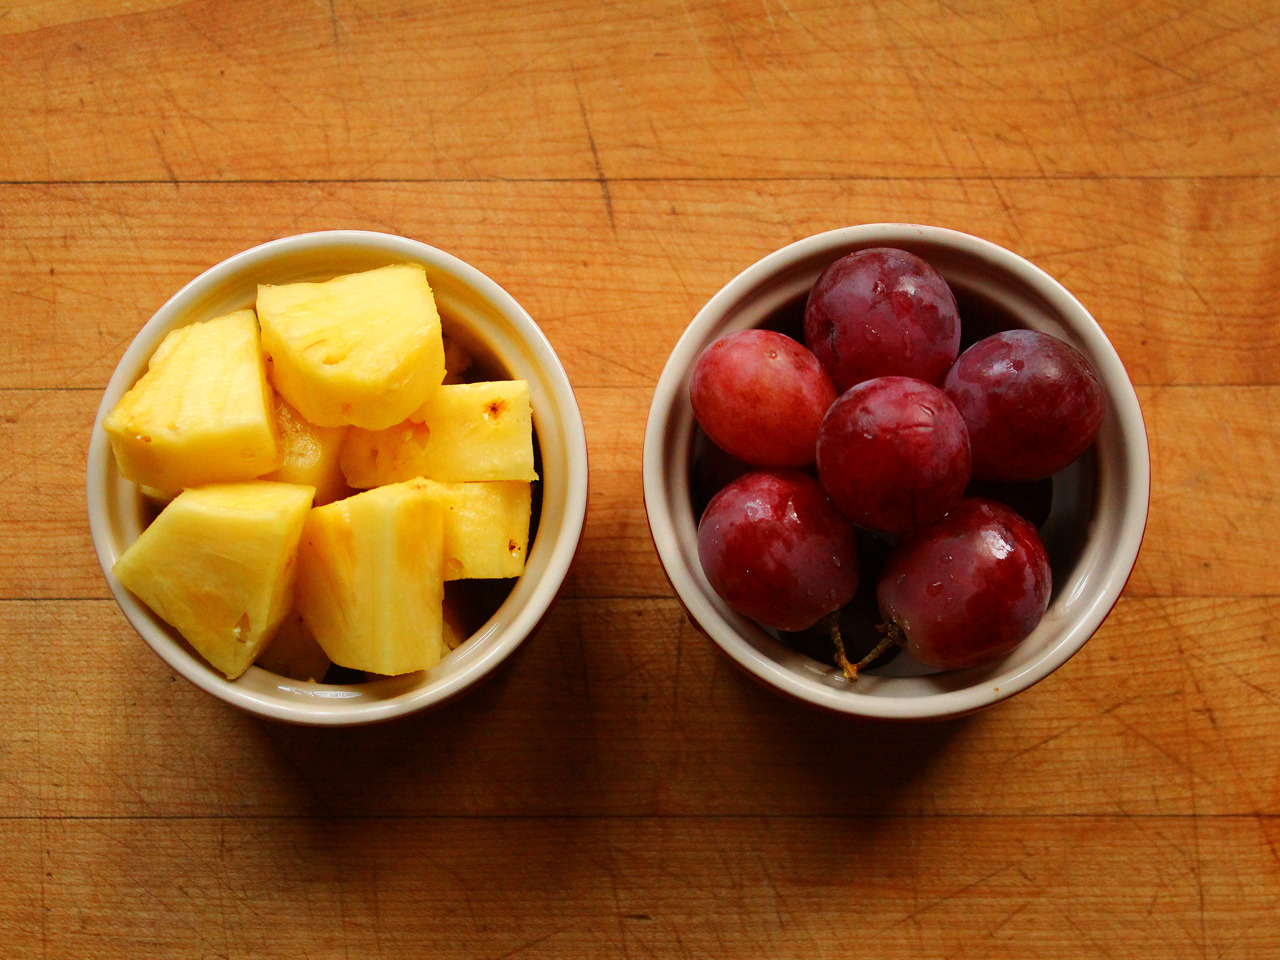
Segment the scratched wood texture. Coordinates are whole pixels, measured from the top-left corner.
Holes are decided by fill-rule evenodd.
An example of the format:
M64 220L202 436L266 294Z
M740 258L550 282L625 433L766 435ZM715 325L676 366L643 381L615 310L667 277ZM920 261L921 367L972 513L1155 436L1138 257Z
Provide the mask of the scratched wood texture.
M0 868L0 956L60 958L191 957L1240 957L1280 957L1280 351L1280 8L1262 1L934 0L693 2L199 3L54 0L0 5L0 640ZM1150 523L1138 566L1119 605L1083 653L1031 691L974 718L920 727L863 723L799 708L746 680L683 619L649 541L640 492L640 451L649 398L668 351L697 308L739 270L784 243L833 226L882 220L936 223L985 236L1026 256L1065 282L1105 326L1139 388L1154 460ZM574 381L587 429L593 475L587 535L561 605L493 681L447 710L374 729L319 732L254 721L176 679L132 632L109 597L90 548L83 494L86 446L103 386L139 325L186 280L228 255L275 236L339 226L399 232L448 249L497 278L542 324Z

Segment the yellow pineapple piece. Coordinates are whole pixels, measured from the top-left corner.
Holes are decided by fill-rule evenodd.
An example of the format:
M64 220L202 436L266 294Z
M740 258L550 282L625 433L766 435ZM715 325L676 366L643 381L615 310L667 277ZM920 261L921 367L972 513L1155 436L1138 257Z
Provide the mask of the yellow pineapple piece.
M274 407L279 433L279 453L276 468L261 479L314 486L316 491L315 506L321 506L348 495L350 491L341 470L340 452L347 427L319 427L309 422L279 395L275 394Z
M407 484L395 484L359 494L310 511L300 544L295 606L330 659L343 667L392 676L434 667L448 650L443 636L442 507L424 491Z
M410 420L382 431L351 429L343 446L341 465L349 485L358 489L405 481L419 476L441 481L535 480L531 411L526 380L482 382L440 386Z
M115 563L113 570L122 584L175 629L212 665L234 680L252 664L292 606L298 544L314 493L312 487L260 481L189 488L177 496Z
M518 577L523 570L527 549L531 507L531 484L527 481L460 482L439 482L426 479L416 479L408 483L424 490L443 507L443 572L445 580L510 578Z
M157 491L175 493L187 487L257 478L273 468L278 450L275 421L254 312L248 309L170 331L152 356L146 373L121 399L103 422L122 476Z
M310 422L329 428L351 423L369 429L383 429L406 419L442 381L445 366L440 320L431 289L421 265L405 263L323 281L259 287L257 303L264 349L270 359L272 380L278 392Z
M258 666L284 677L304 681L322 681L330 665L329 659L300 615L294 610L288 614L270 641L255 659Z

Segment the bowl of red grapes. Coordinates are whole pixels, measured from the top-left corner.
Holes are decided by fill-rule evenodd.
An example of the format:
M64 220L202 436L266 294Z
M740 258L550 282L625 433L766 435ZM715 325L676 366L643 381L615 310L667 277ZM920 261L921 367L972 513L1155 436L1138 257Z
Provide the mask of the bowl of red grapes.
M672 351L653 397L644 443L644 493L650 528L661 562L691 621L750 675L789 696L836 712L904 721L962 716L1006 699L1045 678L1081 649L1110 612L1132 572L1145 528L1150 490L1149 453L1141 409L1123 364L1098 322L1059 282L1027 260L989 241L953 230L913 224L867 224L814 235L770 254L735 277L700 310Z

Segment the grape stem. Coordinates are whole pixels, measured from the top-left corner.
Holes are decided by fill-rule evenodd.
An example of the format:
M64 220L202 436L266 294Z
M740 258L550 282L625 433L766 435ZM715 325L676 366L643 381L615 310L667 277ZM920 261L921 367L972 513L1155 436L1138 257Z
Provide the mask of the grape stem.
M856 665L847 658L839 625L837 613L833 613L824 618L833 644L835 664L840 667L847 679L856 683L858 676L858 671L873 662L893 645L901 643L904 637L900 627L892 621L878 627L886 635Z

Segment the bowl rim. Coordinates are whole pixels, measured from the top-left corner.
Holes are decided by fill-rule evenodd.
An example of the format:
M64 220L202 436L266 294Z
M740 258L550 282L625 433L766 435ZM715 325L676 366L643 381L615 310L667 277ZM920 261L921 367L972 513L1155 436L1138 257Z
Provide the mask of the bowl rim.
M1132 574L1145 531L1150 501L1150 455L1143 416L1135 390L1113 345L1092 315L1060 282L1030 261L991 241L949 228L909 223L883 222L840 227L800 239L760 258L724 285L697 313L674 345L655 388L645 429L642 466L644 500L651 536L667 577L691 621L748 674L790 697L840 713L890 720L942 719L971 713L1008 698L1045 678L1079 651L1110 613ZM1046 301L1088 345L1097 364L1124 439L1123 500L1116 548L1105 564L1103 589L1080 611L1059 641L1030 663L963 688L917 697L878 696L823 684L771 659L741 637L703 590L684 560L667 494L668 479L664 454L669 420L681 398L686 376L703 343L725 315L769 280L797 264L824 253L834 258L859 248L916 244L942 246L987 264L1002 274L1011 274Z
M494 280L467 262L434 246L403 236L373 231L344 229L309 232L270 240L241 251L206 269L181 287L142 325L118 362L101 399L92 428L86 472L86 491L91 535L100 566L111 591L130 625L168 666L206 692L249 713L270 719L311 726L350 726L378 723L444 704L486 677L536 631L559 594L581 541L586 517L589 479L586 439L582 416L567 373L544 332L522 306ZM233 280L240 272L279 256L336 251L353 247L423 264L452 275L491 305L511 324L543 370L560 414L556 421L564 437L567 463L562 522L543 571L527 600L501 629L491 621L470 639L485 641L482 649L449 677L383 698L365 698L343 686L279 679L275 689L283 693L306 693L318 702L278 698L230 681L151 622L154 615L122 586L111 570L114 544L110 527L110 477L117 474L109 441L100 424L122 394L137 380L128 373L142 368L166 332L177 327L206 290Z

